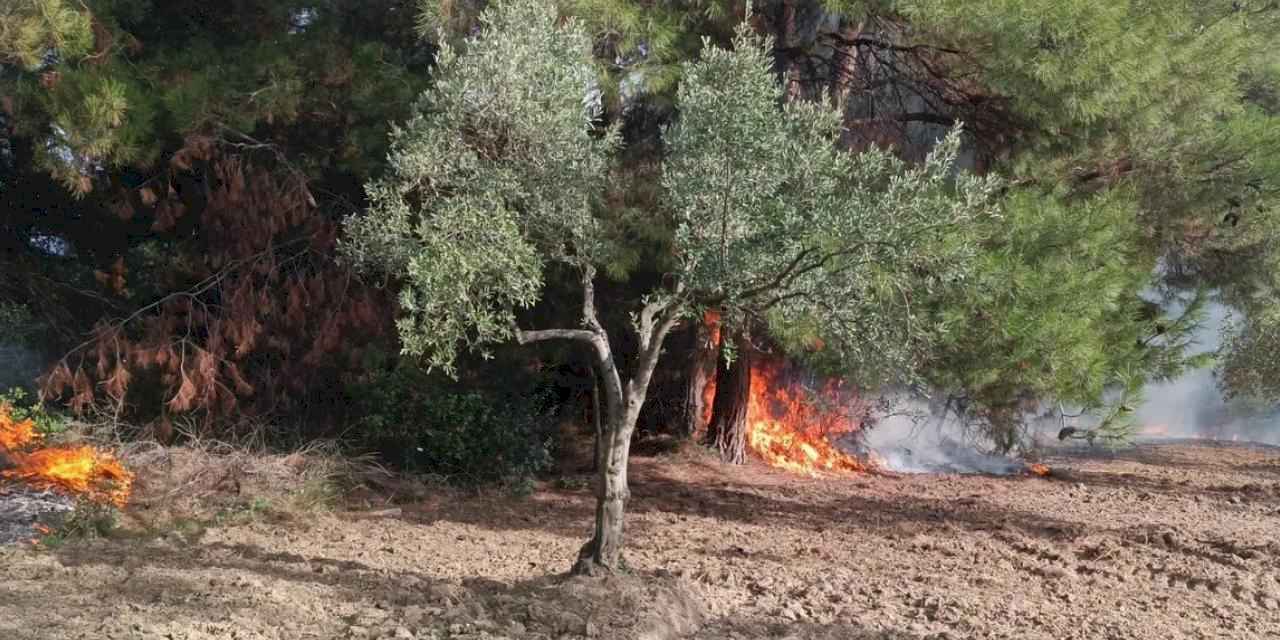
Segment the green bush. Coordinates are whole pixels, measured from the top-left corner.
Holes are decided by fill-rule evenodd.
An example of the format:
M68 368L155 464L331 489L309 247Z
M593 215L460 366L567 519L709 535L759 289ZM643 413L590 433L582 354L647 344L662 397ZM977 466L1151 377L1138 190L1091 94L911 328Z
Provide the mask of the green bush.
M346 438L359 448L374 451L389 465L411 472L435 474L461 484L503 483L513 487L528 488L531 477L550 466L554 441L550 415L555 403L549 390L534 387L526 390L464 390L433 377L413 366L404 365L378 375L351 390L358 416Z
M72 511L62 514L52 515L46 525L50 527L40 539L41 544L48 548L57 548L68 542L110 537L117 532L119 525L119 511L114 507L89 500L79 501Z
M17 421L30 419L34 422L36 431L47 436L63 433L69 428L69 419L65 414L50 410L22 388L12 388L0 394L0 405L9 406L11 417Z

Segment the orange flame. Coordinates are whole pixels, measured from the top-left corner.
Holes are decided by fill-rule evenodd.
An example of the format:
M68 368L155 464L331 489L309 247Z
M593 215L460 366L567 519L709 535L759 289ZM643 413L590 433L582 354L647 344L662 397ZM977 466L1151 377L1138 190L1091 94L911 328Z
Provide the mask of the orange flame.
M819 401L797 385L788 384L782 380L782 367L771 363L759 362L752 365L750 391L747 415L747 441L749 448L772 466L798 473L813 475L820 471L866 471L868 464L837 449L830 441L831 436L857 430L862 425L849 415L823 405L830 401L833 408L848 404L841 399L846 395L839 382L828 382L817 394Z
M36 440L39 436L35 431L34 422L28 419L17 423L11 418L8 407L0 405L0 449L10 451L24 447Z
M16 421L12 419L9 408L0 405L0 447L14 467L0 471L0 478L20 480L38 488L52 488L122 507L127 503L134 476L112 456L88 446L42 448L27 453L21 450L40 441L41 435L37 433L31 420Z
M1035 476L1046 477L1051 474L1051 468L1046 465L1038 463L1027 465L1027 471Z
M708 341L710 346L718 350L720 346L721 336L720 312L713 310L707 310L704 314L703 321L708 330ZM712 418L714 397L716 392L717 380L713 375L704 386L702 392L703 398L703 412L701 423L703 427L710 424Z
M1140 435L1162 437L1169 435L1169 427L1164 424L1153 424L1143 427L1140 432Z

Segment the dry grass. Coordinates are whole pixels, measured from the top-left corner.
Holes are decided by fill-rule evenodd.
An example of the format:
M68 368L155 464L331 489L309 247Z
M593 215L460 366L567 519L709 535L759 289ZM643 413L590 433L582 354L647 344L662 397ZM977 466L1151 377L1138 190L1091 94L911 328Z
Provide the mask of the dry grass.
M126 467L135 474L133 492L121 526L139 533L161 533L177 529L203 529L204 525L232 520L264 518L294 520L309 513L331 510L339 506L347 495L366 486L386 483L393 475L370 457L351 456L332 441L314 441L284 452L268 447L261 431L251 431L251 435L234 442L201 437L193 432L185 432L179 446L165 446L153 440L125 441L114 428L79 428L74 438L114 450Z

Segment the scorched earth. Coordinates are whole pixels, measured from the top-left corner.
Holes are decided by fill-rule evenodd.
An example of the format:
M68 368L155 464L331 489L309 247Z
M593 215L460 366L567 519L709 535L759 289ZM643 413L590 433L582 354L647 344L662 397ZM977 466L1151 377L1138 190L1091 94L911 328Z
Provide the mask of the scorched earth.
M585 487L558 483L523 499L438 492L378 516L344 511L282 522L258 521L188 533L70 543L54 549L10 545L0 550L0 638L665 638L1151 638L1280 638L1280 460L1272 448L1190 443L1142 446L1113 455L1062 452L1047 460L1054 472L1049 478L932 475L799 477L754 464L732 469L691 455L639 458L634 468L628 556L635 575L599 581L560 578L588 531L593 503Z

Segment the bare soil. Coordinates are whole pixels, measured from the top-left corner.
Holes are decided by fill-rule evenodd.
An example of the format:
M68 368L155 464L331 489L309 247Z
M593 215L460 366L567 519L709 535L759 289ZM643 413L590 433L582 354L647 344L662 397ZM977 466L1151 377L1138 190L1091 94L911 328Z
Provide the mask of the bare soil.
M67 543L56 548L0 547L0 638L240 638L790 638L794 639L931 638L1280 638L1280 458L1274 449L1198 444L1145 445L1115 454L1061 453L1048 459L1052 477L921 476L801 478L754 465L730 468L690 455L636 459L628 522L630 576L604 579L563 578L589 527L593 504L587 487L563 482L545 485L526 498L439 491L379 515L347 510L279 521L269 518L151 535ZM360 510L384 510L388 505L366 504Z

